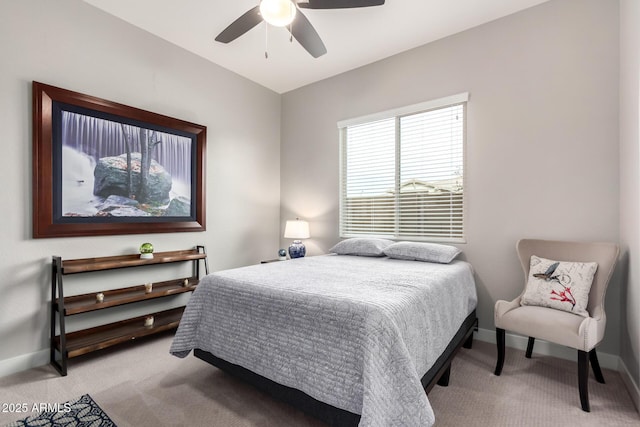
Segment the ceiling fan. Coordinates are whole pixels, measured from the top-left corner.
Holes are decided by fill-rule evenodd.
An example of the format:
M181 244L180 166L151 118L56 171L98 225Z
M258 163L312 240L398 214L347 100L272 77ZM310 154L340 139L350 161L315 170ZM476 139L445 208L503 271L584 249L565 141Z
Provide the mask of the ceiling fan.
M249 10L233 22L214 39L219 42L229 43L247 32L258 24L263 21L278 27L286 27L294 38L315 58L323 55L328 51L313 26L300 9L336 9L365 7L383 5L385 0L304 0L299 2L295 0L261 0L259 5Z

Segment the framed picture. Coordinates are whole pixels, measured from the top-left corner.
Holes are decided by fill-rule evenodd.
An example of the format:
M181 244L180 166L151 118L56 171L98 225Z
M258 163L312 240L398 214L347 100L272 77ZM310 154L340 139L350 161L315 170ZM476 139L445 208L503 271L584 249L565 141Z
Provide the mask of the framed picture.
M33 82L33 238L199 231L205 231L205 159L206 127L87 95L39 83Z

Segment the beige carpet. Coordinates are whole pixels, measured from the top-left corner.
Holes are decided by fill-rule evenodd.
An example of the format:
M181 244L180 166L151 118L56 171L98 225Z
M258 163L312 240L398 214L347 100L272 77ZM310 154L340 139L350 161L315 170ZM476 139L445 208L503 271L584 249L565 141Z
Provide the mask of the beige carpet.
M119 427L202 426L244 427L273 426L319 427L323 424L281 403L193 357L179 359L167 354L171 338L169 335L107 350L71 360L68 377L61 377L49 366L34 369L0 379L0 403L17 403L62 402L89 393ZM435 387L429 396L436 415L436 426L640 426L640 418L618 373L604 369L606 385L590 380L591 413L584 413L579 407L576 364L569 361L535 355L531 360L524 358L524 352L507 348L507 357L502 377L492 375L495 359L494 345L476 341L472 350L462 349L454 363L449 387ZM0 426L26 415L0 412Z

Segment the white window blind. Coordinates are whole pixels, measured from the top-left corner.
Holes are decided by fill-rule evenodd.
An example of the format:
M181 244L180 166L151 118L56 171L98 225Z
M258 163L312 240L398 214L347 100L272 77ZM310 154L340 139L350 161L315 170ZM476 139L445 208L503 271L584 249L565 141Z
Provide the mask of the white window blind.
M362 118L339 123L341 144L341 174L340 235L344 237L373 236L419 240L459 242L464 241L464 162L466 93L451 97Z

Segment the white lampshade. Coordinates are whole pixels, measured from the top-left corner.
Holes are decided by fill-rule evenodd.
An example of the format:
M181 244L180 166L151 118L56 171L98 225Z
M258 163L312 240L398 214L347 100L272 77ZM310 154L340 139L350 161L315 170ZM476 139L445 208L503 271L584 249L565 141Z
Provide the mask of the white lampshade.
M296 14L296 7L291 0L262 0L260 4L260 12L264 20L270 24L279 27L283 27L289 25L293 20Z
M306 239L310 237L309 229L309 225L307 221L297 219L295 220L288 220L286 223L284 237L294 239Z

